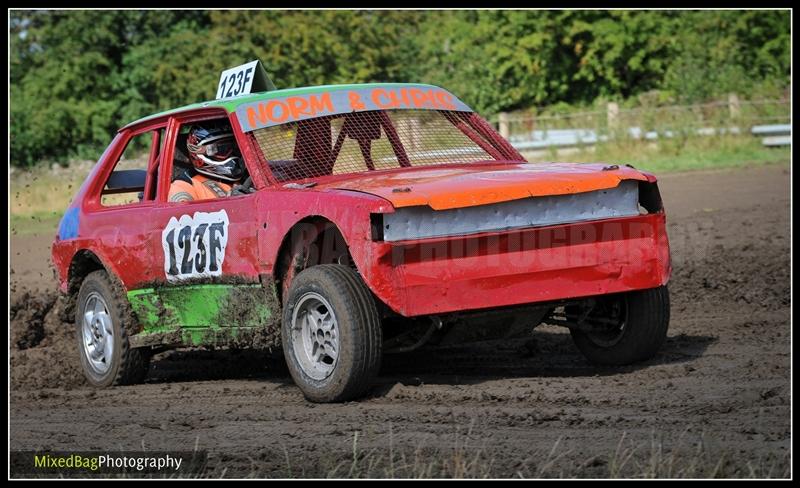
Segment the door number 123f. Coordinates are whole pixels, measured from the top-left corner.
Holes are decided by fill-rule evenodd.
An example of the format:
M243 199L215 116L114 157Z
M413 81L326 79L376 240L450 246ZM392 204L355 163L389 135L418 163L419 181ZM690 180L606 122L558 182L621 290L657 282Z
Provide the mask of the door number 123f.
M179 218L172 217L162 232L162 245L164 252L164 271L168 281L176 281L184 279L217 276L221 276L228 238L229 219L224 209L217 212L206 213L196 212L192 216L183 215Z

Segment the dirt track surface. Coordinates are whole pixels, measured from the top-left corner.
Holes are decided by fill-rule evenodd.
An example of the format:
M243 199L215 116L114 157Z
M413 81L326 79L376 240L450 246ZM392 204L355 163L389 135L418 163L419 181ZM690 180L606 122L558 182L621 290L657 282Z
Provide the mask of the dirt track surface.
M789 173L786 165L738 170L666 175L661 178L673 251L672 316L667 342L656 358L637 366L600 368L589 365L575 349L567 332L551 325L535 329L531 339L507 343L486 343L386 357L379 380L365 400L337 405L316 405L305 401L279 359L248 351L174 351L158 356L145 385L98 390L85 386L80 378L72 335L58 319L52 296L41 290L24 298L22 287L43 290L54 286L45 262L51 236L12 236L13 279L10 440L11 449L114 450L206 449L210 454L205 476L496 476L788 476L790 472L790 338Z

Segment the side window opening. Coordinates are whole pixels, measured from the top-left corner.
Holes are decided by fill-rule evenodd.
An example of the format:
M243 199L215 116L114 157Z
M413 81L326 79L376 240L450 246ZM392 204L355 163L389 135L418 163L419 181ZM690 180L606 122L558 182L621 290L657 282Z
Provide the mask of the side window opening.
M240 149L226 117L183 123L179 128L174 148L168 201L175 203L198 201L231 196L237 194L236 189L247 180L249 175Z
M160 145L163 138L163 129L144 132L133 136L128 142L123 152L104 185L101 195L101 205L105 207L111 207L134 204L147 201L151 201L155 198Z

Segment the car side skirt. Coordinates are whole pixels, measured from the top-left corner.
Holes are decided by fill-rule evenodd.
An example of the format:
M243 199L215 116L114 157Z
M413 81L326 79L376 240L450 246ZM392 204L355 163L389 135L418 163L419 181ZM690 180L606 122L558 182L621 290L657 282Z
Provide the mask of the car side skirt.
M264 287L260 284L192 284L184 285L153 287L131 290L126 294L140 326L140 331L131 336L131 347L162 346L234 346L268 348L277 347L280 343L280 307L276 298L273 286Z

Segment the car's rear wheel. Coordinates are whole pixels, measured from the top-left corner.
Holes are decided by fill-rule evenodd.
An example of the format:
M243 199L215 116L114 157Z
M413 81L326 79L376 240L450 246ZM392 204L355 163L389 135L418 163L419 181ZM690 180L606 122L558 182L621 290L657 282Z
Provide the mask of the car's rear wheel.
M370 385L380 367L381 355L381 324L373 298L357 272L350 267L339 265L319 265L307 269L298 274L291 283L284 308L282 331L282 343L287 365L295 382L310 401L319 402L338 402L350 400L363 394Z
M571 335L576 345L585 357L594 363L606 365L623 365L645 360L653 357L663 344L666 338L670 314L668 290L666 286L637 291L601 298L592 310L583 319L583 323L592 328L571 328ZM573 317L581 313L577 310L566 310Z
M130 348L127 326L133 323L129 305L126 298L111 281L105 271L96 271L91 273L84 279L78 294L76 312L76 330L81 366L89 383L97 387L132 384L141 382L146 375L149 364L149 356L146 351Z

